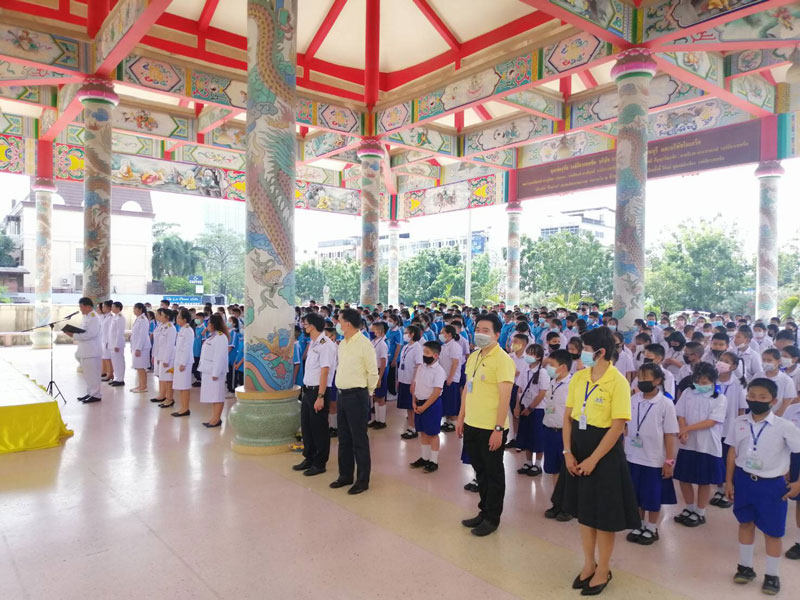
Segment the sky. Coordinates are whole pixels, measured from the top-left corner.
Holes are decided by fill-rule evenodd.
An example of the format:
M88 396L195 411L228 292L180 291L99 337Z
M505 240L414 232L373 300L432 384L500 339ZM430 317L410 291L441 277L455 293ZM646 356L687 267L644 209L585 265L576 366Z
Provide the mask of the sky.
M645 241L648 248L659 247L681 223L706 217L728 230L735 228L740 235L745 256L755 256L758 227L758 182L754 175L755 165L746 165L691 175L649 180L647 190ZM202 232L206 218L244 219L244 204L236 203L237 208L221 210L218 204L233 201L155 192L151 195L157 221L180 223L183 234L191 239ZM360 235L361 228L360 217L332 214L298 209L295 213L296 241L298 257L314 249L319 241ZM524 201L521 222L523 233L538 234L537 219L566 209L593 206L614 206L615 190L611 187L552 197ZM779 201L778 238L779 247L797 239L800 220L800 203L792 190L800 190L800 159L782 161L786 174L781 180ZM435 238L467 232L468 210L417 218L401 224L401 232L411 231L414 239ZM0 172L0 215L5 215L10 209L13 198L22 199L28 194L29 178ZM472 209L473 230L492 228L500 241L505 238L507 219L503 206Z

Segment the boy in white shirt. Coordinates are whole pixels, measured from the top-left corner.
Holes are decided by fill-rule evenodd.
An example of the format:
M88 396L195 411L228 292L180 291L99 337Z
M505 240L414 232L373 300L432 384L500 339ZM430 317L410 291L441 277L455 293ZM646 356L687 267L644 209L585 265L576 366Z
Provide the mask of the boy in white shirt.
M772 410L778 400L778 385L766 378L754 378L748 386L747 401L750 413L737 418L730 450L727 457L726 482L726 495L734 501L733 512L739 522L739 546L740 556L734 583L745 584L757 578L753 566L753 555L756 527L764 533L767 557L765 576L761 591L772 596L780 591L778 570L787 514L787 500L800 494L800 480L795 480L787 487L784 475L790 469L791 453L800 451L800 430L790 422L774 414Z
M423 349L423 365L418 368L412 385L414 398L415 425L421 439L421 457L416 461L410 464L411 468L422 468L425 473L432 473L438 469L438 459L440 444L439 435L443 410L441 394L446 378L445 371L438 362L439 355L441 351L441 343L435 342L425 342Z
M783 418L793 423L796 428L800 431L800 404L794 404L786 408ZM790 467L790 474L789 481L797 481L800 477L800 452L794 452L791 454ZM785 553L786 557L793 560L800 560L800 537L797 542ZM800 495L789 498L795 502L795 519L798 532L800 532Z
M766 378L774 382L778 388L777 397L777 401L772 411L779 416L783 416L785 408L793 403L797 396L797 390L794 382L790 376L785 373L780 371L781 362L780 358L782 354L775 348L766 349L762 354L762 365L763 369L754 376L757 378Z
M737 355L741 359L744 369L743 375L748 382L752 380L762 369L761 358L759 353L750 348L750 343L753 337L752 331L749 326L745 325L739 327L733 339L733 343L737 351Z
M551 475L555 487L563 461L563 444L562 429L568 393L572 360L568 352L562 349L552 352L545 361L546 371L550 380L543 399L544 409L543 425L544 431L544 472ZM554 505L544 513L546 518L566 522L573 517Z
M657 365L662 369L663 375L663 385L665 393L671 400L675 401L675 379L671 372L663 368L662 364L665 353L663 346L660 344L650 344L645 347L644 354L643 364L653 363ZM638 378L634 378L631 385L634 393L639 391L637 386L638 382Z

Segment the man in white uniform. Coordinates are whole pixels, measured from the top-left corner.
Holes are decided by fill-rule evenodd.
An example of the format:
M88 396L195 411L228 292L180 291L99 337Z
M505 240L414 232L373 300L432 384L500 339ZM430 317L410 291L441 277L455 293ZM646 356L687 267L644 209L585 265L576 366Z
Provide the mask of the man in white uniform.
M126 321L124 315L121 313L123 306L121 302L115 301L112 306L111 324L109 329L108 342L108 348L113 368L114 380L109 384L113 387L124 386L125 360L125 331Z
M79 300L79 309L83 317L80 327L85 332L81 333L66 333L79 343L76 356L82 366L82 372L86 385L86 395L79 398L80 402L89 403L98 402L102 400L101 383L101 359L102 355L101 332L101 325L99 317L93 308L93 302L90 298L84 297Z

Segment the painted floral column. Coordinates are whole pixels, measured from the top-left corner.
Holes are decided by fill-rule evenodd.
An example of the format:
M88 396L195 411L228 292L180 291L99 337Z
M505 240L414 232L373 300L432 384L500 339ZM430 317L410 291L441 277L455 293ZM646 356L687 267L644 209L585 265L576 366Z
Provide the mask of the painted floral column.
M644 317L644 268L645 264L644 223L647 171L647 156L649 96L649 85L656 71L656 64L648 50L640 48L633 48L621 53L611 73L617 84L619 99L618 133L616 155L616 213L613 314L619 321L619 330L629 340L633 336L635 319Z
M507 262L506 304L512 307L520 304L520 223L521 219L522 207L519 202L512 202L507 205L508 225Z
M77 93L77 97L83 104L85 161L84 172L84 249L83 294L96 302L108 300L111 294L110 271L111 247L111 194L112 112L119 100L111 81L97 78L89 78Z
M51 301L52 287L51 263L52 233L51 227L52 221L52 196L57 190L52 177L52 143L45 142L50 148L49 152L42 152L43 142L39 143L40 152L37 158L40 164L37 168L37 174L42 175L47 171L47 167L40 169L42 161L49 160L50 166L49 171L50 177L37 177L32 186L35 198L36 220L36 256L35 279L34 317L34 326L40 326L52 322L52 305ZM51 332L49 328L34 331L31 335L34 348L49 348Z
M388 267L388 304L397 307L399 303L399 223L395 220L391 220L389 226L389 244Z
M772 317L778 316L777 300L778 276L777 213L778 189L780 178L784 173L779 161L767 161L761 163L754 174L759 180L759 190L760 194L759 209L758 257L756 269L756 318L766 321Z
M381 161L384 155L383 147L379 140L367 138L362 143L358 150L362 172L361 181L362 231L361 282L360 305L367 307L373 307L379 302L379 279L378 268L379 246L380 192L380 177Z
M245 339L244 386L237 389L237 402L230 412L229 421L235 432L232 446L235 451L250 454L267 454L287 451L299 426L298 388L292 378L293 367L295 283L294 228L296 57L297 0L248 0L248 85L246 171Z

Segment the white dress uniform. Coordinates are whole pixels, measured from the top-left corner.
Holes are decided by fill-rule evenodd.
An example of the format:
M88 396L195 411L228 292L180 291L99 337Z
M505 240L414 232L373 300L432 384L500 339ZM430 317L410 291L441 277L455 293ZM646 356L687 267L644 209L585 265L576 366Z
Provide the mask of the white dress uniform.
M143 314L135 318L132 328L131 335L131 360L133 369L147 369L150 365L150 353L151 343L149 335L149 322L146 316ZM140 356L136 356L137 349L140 353Z
M168 370L173 368L175 353L175 345L177 334L175 327L170 323L165 323L162 327L159 338L157 350L158 370L157 374L160 380L167 382L173 381L173 374Z
M102 351L101 324L99 316L93 310L84 316L80 327L85 333L75 333L72 338L79 344L75 355L81 365L83 375L86 385L86 392L90 397L102 398L101 385L101 366Z
M194 358L193 354L194 338L194 331L191 326L187 325L180 329L177 335L177 339L175 347L174 366L173 390L187 390L192 388L192 369ZM184 371L180 371L180 366L185 366Z
M156 377L158 377L159 369L157 356L159 351L159 344L164 323L157 323L152 333L152 360L153 370Z
M118 382L123 382L125 373L125 332L126 320L122 313L110 315L110 323L108 341L108 346L112 362L114 374L114 380Z
M112 358L111 354L113 350L109 345L110 332L113 314L106 314L98 315L101 326L101 337L102 359L107 360Z
M201 383L201 390L200 403L219 403L225 401L225 377L228 370L228 338L222 332L216 332L203 343L198 369L203 375ZM217 377L216 381L212 381L212 377Z

